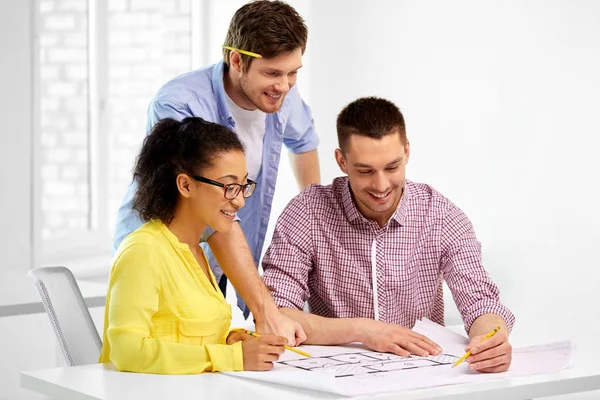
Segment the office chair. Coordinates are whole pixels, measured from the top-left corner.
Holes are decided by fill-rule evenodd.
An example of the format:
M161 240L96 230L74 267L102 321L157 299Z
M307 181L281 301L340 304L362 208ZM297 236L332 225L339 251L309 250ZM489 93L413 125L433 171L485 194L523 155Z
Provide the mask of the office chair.
M97 363L101 352L102 343L88 309L75 279L71 271L65 267L42 267L30 270L29 275L34 281L36 287L41 297L42 302L54 330L67 366L72 366Z

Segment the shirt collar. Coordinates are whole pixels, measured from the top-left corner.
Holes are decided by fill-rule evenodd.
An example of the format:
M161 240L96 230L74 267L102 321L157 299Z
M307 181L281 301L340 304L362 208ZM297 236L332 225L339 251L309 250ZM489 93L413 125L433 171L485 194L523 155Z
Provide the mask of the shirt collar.
M337 187L341 194L342 205L345 215L350 223L365 222L370 221L363 216L357 208L353 200L348 178L346 177L340 177L334 179L334 186ZM400 225L404 225L406 222L406 217L411 194L410 184L406 183L410 181L405 180L403 195L394 213L390 219L395 221Z
M334 186L341 194L342 206L345 214L350 223L353 223L358 221L362 221L364 218L357 208L353 201L348 178L346 177L339 177L334 179Z
M221 60L213 66L212 77L212 89L216 96L218 111L221 121L220 120L221 125L224 121L228 121L231 126L235 128L235 122L231 114L227 101L227 95L224 88L224 81L225 65L223 61ZM281 123L284 123L282 111L288 107L288 101L286 101L289 94L286 96L281 107L274 115ZM295 87L291 89L295 91ZM270 113L266 115L269 117Z
M189 250L189 246L187 244L180 242L176 235L159 219L154 219L149 222L155 230L156 229L162 233L167 239L171 244L174 247L184 250Z
M391 218L391 220L395 220L398 224L402 226L406 224L406 220L407 212L410 201L412 194L411 186L406 178L405 180L402 197L394 213Z
M224 87L224 74L225 70L224 66L224 62L221 60L213 66L212 79L212 89L216 96L217 102L218 112L221 119L220 122L227 121L233 126L235 125L228 106L227 101L226 93Z

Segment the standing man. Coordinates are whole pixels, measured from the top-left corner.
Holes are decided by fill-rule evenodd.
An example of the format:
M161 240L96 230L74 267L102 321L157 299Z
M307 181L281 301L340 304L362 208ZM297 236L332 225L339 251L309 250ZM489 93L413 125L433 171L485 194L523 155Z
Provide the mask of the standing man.
M180 120L189 116L200 117L208 121L218 123L236 132L246 149L249 178L258 183L254 196L248 199L245 207L238 212L239 222L230 233L222 234L207 227L201 243L221 288L225 293L227 275L239 293L238 304L247 318L250 309L256 320L258 331L271 332L287 337L291 345L305 339L301 326L279 312L256 270L263 246L273 200L282 144L288 148L294 173L300 188L319 182L319 167L317 153L318 138L315 131L310 109L303 101L295 85L307 40L307 28L301 16L289 5L280 1L259 0L244 5L233 15L223 46L223 61L213 65L178 76L164 85L150 102L147 118L147 132L160 120L168 117ZM138 185L133 181L119 209L113 252L125 237L143 223L130 207Z
M345 176L337 178L328 186L313 185L293 199L283 211L277 223L271 244L263 260L264 279L281 311L302 323L310 344L338 344L359 341L377 351L392 352L403 356L439 354L441 349L427 338L410 330L418 319L428 318L440 324L444 324L443 280L447 282L469 335L472 354L467 360L471 369L486 372L503 372L510 366L512 349L507 339L515 317L500 301L498 289L482 266L481 249L470 220L458 207L430 186L405 179L405 168L411 154L402 113L392 102L378 98L361 98L349 104L337 117L338 148L335 152L336 161ZM482 338L498 326L501 330L495 335L481 344ZM306 300L312 314L302 312Z

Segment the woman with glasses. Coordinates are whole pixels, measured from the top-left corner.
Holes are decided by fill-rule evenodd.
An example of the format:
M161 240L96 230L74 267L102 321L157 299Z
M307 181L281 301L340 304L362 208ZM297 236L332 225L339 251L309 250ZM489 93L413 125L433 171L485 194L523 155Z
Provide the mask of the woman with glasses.
M186 118L181 122L171 119L160 120L145 140L134 169L134 178L139 186L132 206L145 223L126 237L114 256L106 301L103 346L99 362L111 362L121 371L167 374L188 374L209 371L268 370L284 350L287 338L270 335L255 337L230 329L231 309L219 288L202 249L199 245L201 235L207 226L218 232L231 231L236 212L253 193L256 183L248 179L243 146L235 134L223 126L196 118Z

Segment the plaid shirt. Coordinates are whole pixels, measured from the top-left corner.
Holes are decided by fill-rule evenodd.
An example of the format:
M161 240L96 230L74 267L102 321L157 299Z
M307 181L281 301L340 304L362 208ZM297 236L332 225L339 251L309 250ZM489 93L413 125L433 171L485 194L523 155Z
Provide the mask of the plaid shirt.
M444 309L442 279L447 282L462 316L467 332L475 319L488 312L502 316L511 331L515 316L499 301L499 290L483 268L481 257L481 248L470 221L461 210L430 186L406 180L403 196L396 211L385 226L381 228L374 221L366 219L357 209L352 199L347 177L340 177L327 186L312 185L292 200L281 214L275 228L272 242L263 259L264 280L279 307L302 309L307 300L311 312L326 317L350 318L354 317L373 318L411 328L417 320L426 317L439 324L444 324ZM374 286L372 276L377 276Z

